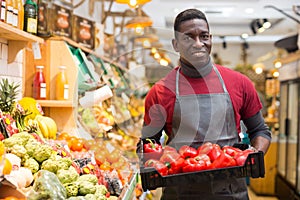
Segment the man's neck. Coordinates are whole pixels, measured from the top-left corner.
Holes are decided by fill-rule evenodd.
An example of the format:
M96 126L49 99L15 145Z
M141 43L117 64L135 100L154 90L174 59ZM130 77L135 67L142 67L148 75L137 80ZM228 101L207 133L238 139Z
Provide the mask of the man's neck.
M204 77L210 73L212 69L213 65L211 61L211 59L210 58L206 65L203 66L198 68L198 69L192 66L190 66L192 65L181 60L180 61L181 70L183 74L192 78L197 78Z

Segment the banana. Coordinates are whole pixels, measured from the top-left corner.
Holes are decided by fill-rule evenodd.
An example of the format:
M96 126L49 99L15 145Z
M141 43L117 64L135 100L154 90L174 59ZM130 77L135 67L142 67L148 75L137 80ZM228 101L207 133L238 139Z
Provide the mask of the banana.
M39 127L40 131L41 129L42 135L45 137L43 138L49 139L49 132L47 124L43 121L41 117L37 117L40 115L37 115L35 119L38 123Z
M43 116L42 119L46 124L48 128L49 134L49 139L56 139L57 129L57 125L55 121L50 117L46 116Z

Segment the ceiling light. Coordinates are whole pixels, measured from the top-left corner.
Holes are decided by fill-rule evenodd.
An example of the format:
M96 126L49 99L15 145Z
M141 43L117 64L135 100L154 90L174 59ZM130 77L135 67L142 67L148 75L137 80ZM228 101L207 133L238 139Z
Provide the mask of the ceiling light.
M145 34L141 36L139 36L134 38L135 42L139 42L144 43L146 41L151 42L149 43L156 42L159 40L158 36L157 36L153 34Z
M125 26L127 28L142 28L152 26L153 22L152 21L149 17L143 16L137 16L127 22Z
M241 36L241 38L246 39L250 36L246 33L243 33Z
M271 23L265 18L263 20L263 26L266 30L267 29L271 27Z
M151 1L152 0L115 0L116 3L124 4L128 4L131 8L134 8L138 6L138 5L142 5Z

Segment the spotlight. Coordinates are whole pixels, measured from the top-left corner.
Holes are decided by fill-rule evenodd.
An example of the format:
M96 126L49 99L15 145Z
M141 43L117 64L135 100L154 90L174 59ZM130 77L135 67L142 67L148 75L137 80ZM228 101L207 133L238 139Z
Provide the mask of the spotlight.
M263 20L263 26L266 30L267 29L271 27L271 23L265 18Z
M265 31L265 29L261 23L259 19L256 20L257 32L260 33L261 33Z

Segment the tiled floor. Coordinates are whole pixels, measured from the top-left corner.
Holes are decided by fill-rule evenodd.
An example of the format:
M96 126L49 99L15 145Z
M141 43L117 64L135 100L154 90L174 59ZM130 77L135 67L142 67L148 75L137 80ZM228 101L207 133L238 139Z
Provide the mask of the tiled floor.
M248 191L250 200L277 200L279 199L275 197L263 196L257 196L249 187Z

